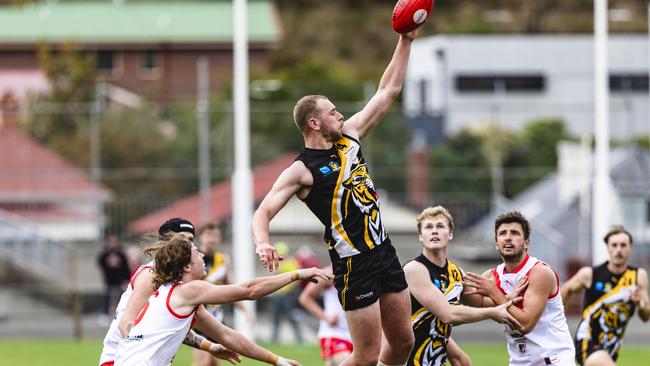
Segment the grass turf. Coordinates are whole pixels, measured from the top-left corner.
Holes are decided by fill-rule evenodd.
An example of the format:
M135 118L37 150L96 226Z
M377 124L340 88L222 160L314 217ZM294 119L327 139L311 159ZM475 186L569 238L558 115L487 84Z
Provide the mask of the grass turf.
M71 366L78 366L97 365L102 344L100 340L79 342L69 341L30 340L0 340L0 359L3 365L38 366L62 365ZM485 344L465 343L461 341L460 345L468 354L476 366L499 366L506 365L508 360L505 344ZM313 366L322 365L319 348L315 343L306 345L265 345L277 354L298 360L304 366ZM623 346L620 354L618 366L635 366L645 364L650 357L650 347L628 346ZM181 346L173 365L178 366L191 365L191 353L189 347ZM240 365L245 366L264 365L260 362L244 359ZM225 361L222 365L229 365Z

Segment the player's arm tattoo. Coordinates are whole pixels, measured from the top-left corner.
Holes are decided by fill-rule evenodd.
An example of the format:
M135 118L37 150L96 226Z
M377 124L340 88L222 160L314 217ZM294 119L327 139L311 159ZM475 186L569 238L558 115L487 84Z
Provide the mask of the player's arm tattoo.
M194 331L190 330L183 341L183 343L191 347L195 348L200 349L201 343L207 339L205 337L198 334Z

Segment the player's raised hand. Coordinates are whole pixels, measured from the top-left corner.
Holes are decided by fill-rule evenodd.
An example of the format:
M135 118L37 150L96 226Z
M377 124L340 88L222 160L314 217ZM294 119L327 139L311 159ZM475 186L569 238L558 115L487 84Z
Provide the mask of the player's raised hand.
M407 33L402 33L401 35L402 37L407 39L411 41L413 41L416 37L418 32L418 28Z
M514 301L513 302L513 303L517 303L520 301L515 301L515 299L519 298L523 299L523 294L528 286L529 282L528 278L529 277L525 276L518 280L516 287L511 293L506 296L508 298Z
M256 248L256 253L258 256L263 267L267 268L271 272L279 269L279 262L284 258L278 255L277 249L268 243L264 243L262 244L258 244Z
M467 272L463 279L463 285L470 288L466 293L466 295L470 295L477 294L484 296L491 297L490 295L494 293L494 291L499 291L493 281L475 273Z
M298 270L299 279L304 281L308 281L318 283L318 278L326 281L332 279L333 275L321 269L314 267L310 268Z

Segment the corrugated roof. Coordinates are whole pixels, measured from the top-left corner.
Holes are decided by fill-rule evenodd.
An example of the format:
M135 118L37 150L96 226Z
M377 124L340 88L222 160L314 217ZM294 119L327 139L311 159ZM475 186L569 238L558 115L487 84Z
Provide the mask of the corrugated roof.
M21 44L44 40L55 42L74 40L81 43L147 43L158 42L181 43L231 42L233 35L233 7L231 1L197 2L183 2L174 3L125 3L121 5L113 5L109 2L101 3L76 3L30 4L23 6L0 6L0 44ZM248 25L249 39L254 42L272 42L279 38L280 30L271 1L248 1Z
M157 230L160 225L171 217L183 217L200 226L204 224L200 219L200 194L195 194L178 201L162 209L146 215L130 223L127 230L132 233L143 233ZM271 188L273 184L282 171L290 166L298 153L290 153L281 156L272 161L259 165L253 169L253 200L256 205L261 201ZM230 218L232 211L232 189L230 180L226 180L212 186L210 193L210 198L212 213L210 220L220 222Z
M2 127L0 131L0 199L7 201L41 199L61 199L75 197L94 197L101 200L106 200L110 193L101 186L95 190L91 181L84 172L51 150L41 145L16 127Z

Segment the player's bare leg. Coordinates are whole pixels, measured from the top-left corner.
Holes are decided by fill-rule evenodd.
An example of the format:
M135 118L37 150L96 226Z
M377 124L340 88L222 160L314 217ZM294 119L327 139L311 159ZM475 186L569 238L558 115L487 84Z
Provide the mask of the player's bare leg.
M584 366L616 366L616 363L612 360L611 356L607 352L603 350L599 350L589 355L585 361Z
M362 308L345 312L352 341L353 347L353 352L339 365L344 366L376 366L381 348L381 322L379 302L376 302L369 306Z
M411 319L411 303L409 293L407 289L394 293L385 293L380 296L380 307L382 327L384 331L384 338L379 359L384 365L404 365L407 361L409 355L414 344L414 337L410 319Z

